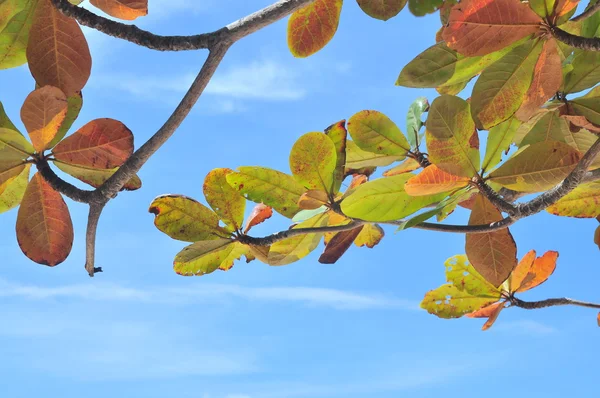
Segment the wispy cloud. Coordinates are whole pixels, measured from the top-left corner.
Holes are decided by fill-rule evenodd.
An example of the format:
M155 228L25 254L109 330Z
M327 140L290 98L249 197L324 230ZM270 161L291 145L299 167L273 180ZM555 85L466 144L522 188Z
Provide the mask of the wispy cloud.
M518 320L516 321L511 321L503 322L499 321L491 330L502 331L521 334L528 334L545 335L557 333L559 331L555 328L547 325L536 321L530 320Z
M0 298L23 298L31 300L68 299L95 301L120 301L167 304L186 304L197 301L205 302L210 301L218 302L228 299L238 298L251 301L287 302L319 307L325 307L341 310L393 309L414 310L418 309L418 303L377 294L366 294L333 289L306 287L246 287L235 285L213 284L199 284L189 287L166 287L134 288L113 284L76 284L53 287L19 284L0 279Z

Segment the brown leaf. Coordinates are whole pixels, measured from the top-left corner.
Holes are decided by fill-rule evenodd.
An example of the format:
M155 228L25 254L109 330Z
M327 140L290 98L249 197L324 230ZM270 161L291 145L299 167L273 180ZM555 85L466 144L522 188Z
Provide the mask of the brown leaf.
M550 38L544 44L540 55L535 66L532 83L524 97L523 102L515 115L520 121L528 121L535 112L549 99L554 96L560 88L563 79L562 68L562 62L558 50L556 40Z
M360 226L351 230L339 232L329 241L324 252L319 258L319 262L325 264L332 264L338 261L341 257L348 249L362 230L364 226Z
M69 210L61 195L52 189L39 173L36 173L27 187L18 212L16 228L18 242L24 254L34 262L45 265L54 266L63 262L68 256L71 250L73 242L73 228Z
M61 125L65 119L68 109L67 97L60 89L50 86L45 86L30 93L25 100L21 110L21 118L28 132L36 152L40 153L46 150L58 132Z
M472 318L488 318L482 328L483 331L488 330L494 324L498 317L500 313L505 307L505 302L501 301L484 307L465 316Z
M448 25L443 32L443 37L449 47L466 56L485 55L504 48L513 43L540 30L542 19L533 12L528 5L517 0L464 0L454 6L450 13Z
M594 239L595 244L600 248L600 227L598 227L595 232Z
M496 287L500 286L509 276L517 264L516 254L517 250L515 242L508 228L501 230L487 233L473 234L467 234L466 239L466 252L469 260L477 271L488 281ZM478 195L473 208L469 221L469 225L477 225L488 224L502 220L502 215L493 205L489 200L482 195Z
M571 127L575 126L575 129L571 128L571 131L578 131L582 129L585 129L596 134L600 133L600 127L590 122L585 116L569 115L562 115L559 116L571 123Z
M317 209L328 203L329 200L327 192L319 190L309 190L303 194L302 194L298 202L299 207L304 210L312 210Z
M243 232L244 234L248 233L251 228L263 222L271 217L273 213L273 209L265 204L260 203L256 205L248 218Z
M60 88L67 97L74 95L84 87L90 75L92 62L87 42L81 29L75 20L64 15L55 8L50 0L39 0L33 21L26 53L31 73L40 86L50 85Z
M144 16L148 14L148 0L90 0L91 4L105 12L107 14L120 19L127 20L133 20L140 16Z
M66 163L93 168L104 169L108 169L121 166L129 157L133 152L133 136L130 130L122 123L113 119L104 118L94 120L86 124L75 133L62 141L54 148L53 153L56 159Z

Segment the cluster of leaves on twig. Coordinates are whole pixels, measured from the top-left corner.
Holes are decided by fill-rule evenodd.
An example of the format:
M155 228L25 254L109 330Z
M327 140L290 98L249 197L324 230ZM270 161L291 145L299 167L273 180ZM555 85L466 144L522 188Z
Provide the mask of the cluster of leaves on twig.
M181 275L201 275L230 268L243 257L273 265L287 265L305 257L325 241L320 263L335 263L352 245L373 248L385 237L382 225L391 225L399 231L415 228L466 234L465 255L454 257L446 262L447 284L426 294L422 307L441 317L487 317L487 330L505 306L528 308L570 304L596 308L600 305L561 298L527 303L514 296L543 283L554 270L558 254L552 251L536 259L533 250L517 262L517 246L508 227L521 219L544 210L559 216L600 219L600 140L600 38L600 6L592 2L584 13L573 18L579 0L424 0L356 0L367 15L384 21L396 16L406 5L416 17L438 11L442 25L433 44L403 68L396 82L399 86L436 89L440 95L431 101L421 97L412 104L406 118L406 136L390 118L376 110L364 110L323 130L302 135L294 145L289 156L291 174L256 166L214 169L205 179L203 189L208 207L183 195L160 195L150 206L157 228L175 239L191 243L175 257L174 270ZM71 249L73 230L62 194L90 205L86 269L93 275L95 229L103 206L120 189L138 189L141 183L135 174L176 129L200 95L232 43L289 14L288 44L295 57L307 57L322 49L337 33L343 0L284 0L215 32L190 36L160 36L101 17L77 6L81 1L53 0L0 0L0 69L15 67L27 62L38 87L25 101L21 117L33 143L27 142L4 112L0 112L0 210L5 211L21 203L17 224L17 236L22 249L32 260L53 266L64 260ZM81 91L91 74L91 57L79 23L152 49L173 51L207 49L211 52L198 77L167 123L134 154L132 133L121 123L111 119L96 119L63 140L82 105ZM147 0L90 0L92 4L113 17L130 20L147 14ZM291 220L291 228L263 237L249 236L252 227L271 218L274 211ZM95 187L96 191L83 191L62 180L49 168L49 161L68 174ZM468 226L442 223L459 206L471 211ZM257 203L250 216L244 221L247 200ZM468 100L458 97L474 79ZM31 163L39 170L27 185ZM514 201L529 194L539 194L526 203ZM600 247L600 226L593 237ZM379 168L392 166L380 174Z

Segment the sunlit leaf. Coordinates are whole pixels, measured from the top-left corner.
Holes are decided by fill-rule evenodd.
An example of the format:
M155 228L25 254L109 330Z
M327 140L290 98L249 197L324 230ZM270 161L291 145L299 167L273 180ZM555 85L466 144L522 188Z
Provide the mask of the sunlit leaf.
M306 190L291 176L272 169L260 167L239 167L237 172L227 175L227 180L229 184L248 199L257 203L264 203L286 217L290 218L294 216L300 209L297 204L300 197Z
M558 252L552 251L546 252L543 256L535 258L536 252L532 250L525 255L513 272L509 281L510 289L512 293L523 292L529 290L542 284L552 275L556 267L556 262L559 256Z
M272 245L268 255L268 264L277 266L286 265L295 262L306 256L315 250L323 236L323 233L310 233L296 236L279 241ZM324 213L315 216L293 227L293 229L321 227L327 225L328 216Z
M18 242L21 249L28 258L39 264L54 266L63 262L68 256L71 250L73 242L73 227L69 211L61 195L52 189L39 173L35 173L27 187L18 212L16 229Z
M566 142L568 136L570 136L569 126L566 120L560 117L558 111L546 112L541 116L522 140L518 143L519 147L545 141L555 141ZM519 128L519 135L523 131ZM515 137L516 142L520 137Z
M518 0L465 0L454 6L449 15L449 21L443 32L443 37L449 47L464 55L471 56L488 54L501 49L513 43L538 31L542 22L541 18L530 9L527 4L522 3Z
M83 105L83 99L82 94L83 93L79 92L67 98L68 106L66 116L53 140L52 140L48 146L50 148L54 147L57 144L63 139L79 115Z
M430 161L445 172L464 177L473 177L479 170L480 163L479 140L471 115L469 104L461 98L447 95L443 95L434 100L429 111L426 127L427 148Z
M26 159L36 151L31 144L20 134L14 130L6 128L0 128L0 157L3 161L22 160Z
M573 93L585 90L594 86L600 81L600 53L593 51L577 51L571 64L572 70L566 75L562 89L566 93Z
M235 246L241 244L230 239L219 238L219 239L199 241L188 246L178 253L174 261L174 269L177 274L185 276L191 276L195 275L199 276L211 273L220 268L225 261L225 268L228 262L232 263L234 261L229 257Z
M600 250L600 225L596 230L594 236L594 242L599 248ZM600 325L600 320L599 322L599 327Z
M246 199L235 189L228 183L226 177L234 171L226 168L219 168L211 171L206 177L203 186L203 190L206 200L211 207L220 218L224 222L235 231L240 230L244 219Z
M502 159L502 154L508 150L513 140L516 130L520 126L520 122L514 118L512 118L491 128L488 135L485 154L482 165L483 170L487 171L498 165Z
M407 194L404 188L405 184L413 175L409 173L401 175L378 179L359 186L353 193L342 201L341 206L343 213L347 216L364 220L376 222L397 220L414 213L424 207L442 200L446 194L414 197Z
M190 242L202 241L228 237L229 233L219 226L219 218L214 212L195 200L181 195L164 195L156 198L150 206L149 211L155 215L154 225L161 231L174 239Z
M297 182L298 182L308 189L316 189L331 192L337 163L336 149L332 140L325 134L316 132L306 134L299 138L292 148L289 160L291 170Z
M385 235L383 228L377 224L369 224L364 225L362 229L354 241L355 245L359 247L365 247L372 248L379 244Z
M332 193L338 193L345 176L346 155L347 147L347 131L345 125L345 119L339 122L332 125L325 130L326 133L335 145L337 158L336 166L334 174L334 180L332 189Z
M360 7L366 14L374 18L381 20L386 21L395 16L404 8L408 0L357 0Z
M451 191L462 188L468 185L470 181L470 179L466 177L459 177L445 172L435 165L431 165L424 169L422 172L408 180L405 186L406 193L412 196L417 196L432 195Z
M148 14L148 0L90 0L90 3L103 11L107 14L120 19L127 20L133 20L137 18Z
M508 228L488 233L471 233L466 235L466 250L469 260L477 271L481 275L494 286L500 286L508 277L513 270L517 265L517 248L513 238ZM503 218L500 212L482 195L477 196L469 221L469 225L484 225L499 221Z
M354 141L362 150L378 154L402 157L406 156L407 152L411 149L407 139L395 123L382 113L377 111L365 110L353 115L348 122L348 131Z
M360 226L351 230L339 232L327 243L324 253L320 257L318 261L323 264L333 264L337 262L349 248L362 230L364 226Z
M0 214L8 211L16 207L20 204L23 197L29 181L29 176L31 167L30 163L24 167L22 172L18 175L12 178L0 185Z
M421 166L420 163L414 159L408 158L403 162L399 165L391 169L384 171L383 175L387 177L397 175L403 174L414 171L422 167Z
M423 16L435 12L442 4L444 0L408 0L409 9L412 14L416 16Z
M3 106L1 102L0 103L0 128L4 128L15 131L19 131L15 125L12 122L6 113Z
M249 232L251 228L263 222L271 217L273 213L273 209L270 207L262 203L258 203L254 208L247 220L244 228L243 233L245 234Z
M0 3L0 70L19 66L27 62L26 55L26 50L29 39L29 35L34 15L38 0L7 0Z
M500 302L493 304L480 309L472 313L466 315L467 317L476 318L489 318L485 323L482 328L483 331L490 329L493 325L497 319L500 313L505 307L505 302Z
M597 218L600 214L600 182L591 182L580 185L568 194L562 198L556 203L550 206L546 210L550 213L556 215L583 218Z
M302 195L299 200L298 204L301 209L306 210L312 210L317 209L328 203L329 199L328 195L325 191L317 190L309 190Z
M410 106L407 114L406 123L408 139L411 148L417 148L421 140L421 136L420 131L424 124L422 120L422 116L424 112L428 111L429 107L429 101L424 97L420 97L413 101Z
M582 156L578 151L567 144L555 141L546 141L532 144L517 153L489 175L490 179L501 186L521 192L540 192L551 188L562 181L573 170Z
M102 169L92 168L65 163L58 161L54 161L54 164L62 171L96 188L100 187L105 182L118 170L118 168L108 169ZM137 176L135 176L123 186L122 190L134 191L141 188L142 184L141 179Z
M30 93L25 100L21 110L21 118L28 132L34 147L36 151L40 153L49 148L66 116L68 107L67 99L64 93L60 89L50 86L45 86Z
M121 166L129 157L133 152L134 147L133 140L133 135L129 129L122 123L113 119L104 118L93 120L82 127L76 132L62 141L53 149L52 153L56 159L66 163L92 168L109 169Z
M515 48L489 67L485 69L475 84L472 96L472 115L481 127L488 129L508 119L519 109L532 82L534 69L542 49L542 42L529 41ZM519 4L518 0L501 0L513 2Z
M589 121L597 125L600 125L600 94L594 90L586 95L586 96L574 99L568 103L570 104L577 115L585 116Z
M91 57L87 42L81 29L75 20L64 15L55 8L50 0L40 0L35 13L26 52L30 70L37 83L41 86L49 85L60 88L67 97L74 95L84 87L91 73Z
M292 14L288 23L288 45L292 53L296 57L307 57L319 51L332 39L336 32L338 27L343 1L341 0L316 0L297 11Z
M347 141L346 160L346 174L351 170L358 170L363 168L374 167L387 166L397 161L403 160L404 156L394 156L378 154L363 150L358 147L354 141Z

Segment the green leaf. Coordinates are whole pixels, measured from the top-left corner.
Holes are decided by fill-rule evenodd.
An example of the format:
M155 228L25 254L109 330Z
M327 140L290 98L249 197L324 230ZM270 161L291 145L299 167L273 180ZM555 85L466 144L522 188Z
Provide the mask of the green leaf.
M1 102L0 103L0 128L4 128L15 131L19 131L12 122L6 113L3 106Z
M83 99L82 94L83 93L79 92L67 98L67 113L55 137L50 143L48 147L51 148L58 144L65 136L79 115L83 105Z
M596 12L582 22L582 26L580 34L583 37L591 38L600 36L600 12L596 11ZM590 1L586 7L586 11L588 9L596 3L596 1Z
M346 174L350 170L358 170L363 168L387 166L397 161L403 160L404 156L394 156L378 154L362 150L358 147L354 141L347 141L346 156Z
M0 69L6 69L19 66L27 62L26 57L26 49L33 20L33 16L38 0L5 0L0 5ZM14 7L13 10L18 12L5 15L3 7Z
M409 110L407 114L406 123L408 139L411 148L417 148L421 139L420 131L424 124L422 121L422 116L424 112L428 111L429 107L429 103L426 97L419 97L410 105Z
M26 159L34 153L35 151L32 145L19 133L17 131L5 128L0 128L0 155L2 160L15 159Z
M527 134L519 143L519 147L545 141L555 141L566 142L566 137L571 134L569 128L568 122L563 118L561 118L558 111L553 111L544 113L542 116Z
M569 130L570 135L566 137L566 142L570 145L578 150L582 155L586 153L595 142L598 138L598 136L586 130L581 130L578 132L572 134ZM596 156L595 160L592 163L589 168L589 170L592 170L600 168L600 156Z
M156 198L150 206L149 211L155 215L154 225L161 231L174 239L190 242L202 241L228 237L230 233L219 226L219 218L215 213L200 203L190 198L180 195L164 195Z
M174 269L177 274L185 276L199 276L211 273L222 267L226 268L232 264L234 260L230 255L239 243L232 240L220 238L220 239L200 241L192 244L188 246L178 253L174 261Z
M593 51L577 51L571 64L573 69L565 76L562 91L566 93L573 93L585 90L595 86L600 80L600 53Z
M353 115L348 122L348 131L356 144L363 150L374 153L393 156L404 157L411 148L406 138L396 124L381 112L365 110Z
M298 223L303 222L317 215L327 212L330 209L326 206L322 206L318 208L310 210L302 210L297 213L292 219L293 223Z
M516 153L496 170L490 174L490 180L504 187L521 192L538 192L548 190L562 181L573 170L582 156L578 151L567 144L555 141L546 141L533 144Z
M88 184L96 188L100 187L105 182L118 170L118 168L108 169L104 169L88 168L88 167L70 164L55 160L54 163L59 169L83 182ZM134 176L131 180L126 183L122 189L123 190L133 191L141 188L142 182L138 176Z
M240 194L238 190L233 188L227 181L226 177L234 171L226 168L219 168L213 170L206 176L203 187L204 194L208 203L222 221L234 230L232 231L241 230L244 218L246 199Z
M443 0L409 0L408 2L410 11L413 15L418 16L423 16L434 12L443 4Z
M569 102L573 109L577 115L585 116L589 121L595 124L600 125L600 95L588 96L587 94L586 96L575 99Z
M522 123L515 118L512 118L491 128L488 134L485 156L483 161L482 168L485 171L493 168L499 164L502 158L502 154L508 150L513 140L516 130Z
M337 162L336 148L333 142L327 135L317 132L312 132L304 135L298 139L292 148L289 160L290 168L295 179L307 189L316 189L325 191L331 194L333 184L334 174Z
M268 264L277 266L286 265L295 262L306 256L316 249L324 233L309 233L288 238L275 243L271 247L268 256ZM329 218L326 212L315 216L293 227L293 229L309 228L322 227L326 225Z
M378 222L398 220L415 212L433 203L435 203L445 198L446 194L414 197L407 194L404 189L405 184L414 174L409 173L383 178L368 182L356 188L356 190L342 201L341 206L343 212L346 216L374 222Z
M600 182L596 181L580 185L553 205L546 209L549 213L560 216L564 216L582 218L595 218L600 216Z
M442 86L450 86L462 83L467 82L505 55L515 46L513 45L509 46L504 49L482 56L466 57L449 48L444 42L439 42L421 53L404 67L399 76L396 85L408 87L421 88L434 88Z
M438 222L442 221L457 207L458 203L468 199L473 194L471 189L468 187L459 190L442 200L432 209L419 214L407 220L399 225L397 231L401 231L413 227L434 217L438 217Z
M345 176L346 155L347 141L347 131L345 127L345 119L328 127L325 132L335 145L337 158L334 175L334 179L332 193L335 194L339 192Z
M31 165L27 164L19 175L10 179L0 186L0 214L8 211L18 206L21 202L28 184Z
M519 108L532 82L534 68L542 49L541 41L529 41L515 48L485 70L474 85L471 104L473 104L472 113L479 126L488 129L510 118Z
M290 218L294 216L300 209L297 204L300 197L306 190L291 176L272 169L259 167L239 167L237 172L227 175L227 182L240 193L253 202L266 204L284 216Z
M386 21L395 16L404 8L408 0L357 0L360 7L366 14L374 18L381 20Z
M427 148L431 162L448 173L463 177L473 177L479 170L480 163L479 140L471 114L469 104L461 98L447 95L443 95L435 99L431 106L426 124L426 130Z

